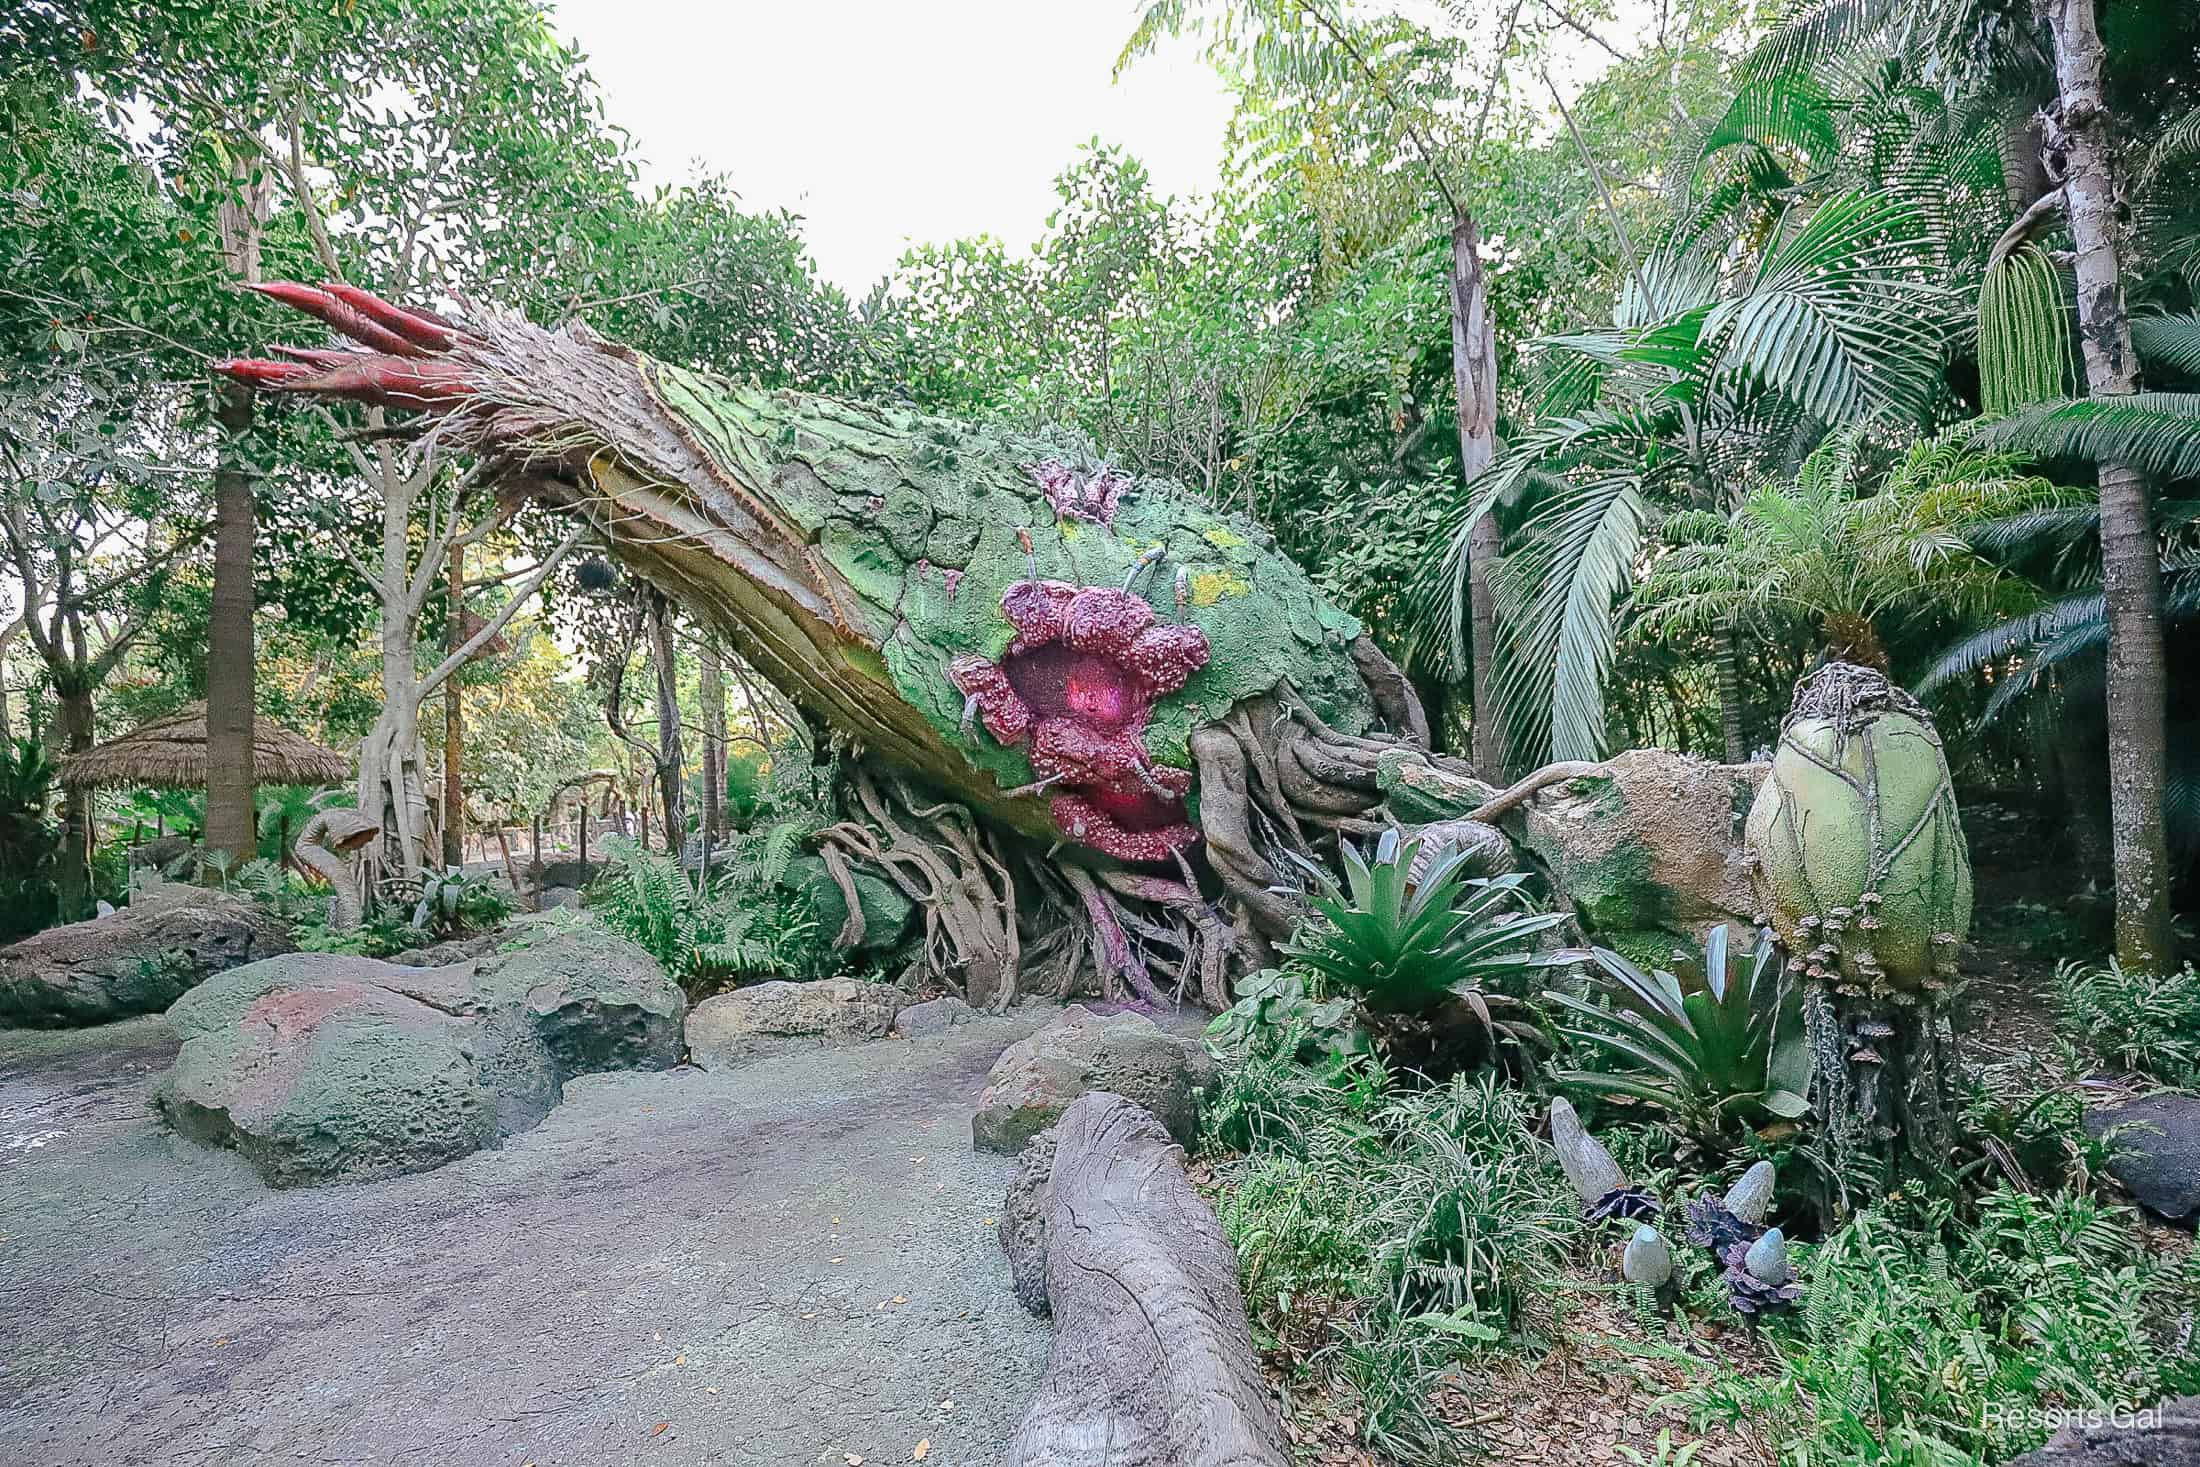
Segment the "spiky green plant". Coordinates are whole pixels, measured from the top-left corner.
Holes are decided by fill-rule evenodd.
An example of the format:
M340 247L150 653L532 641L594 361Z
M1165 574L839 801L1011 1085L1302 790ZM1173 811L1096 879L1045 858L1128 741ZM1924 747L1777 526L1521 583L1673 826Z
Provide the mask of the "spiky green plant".
M2015 456L1979 449L1960 431L1917 442L1881 476L1864 464L1860 433L1835 434L1812 452L1791 482L1757 488L1724 523L1700 514L1673 517L1667 535L1682 541L1660 558L1634 596L1647 630L1658 634L1711 629L1728 622L1801 621L1815 627L1828 650L1845 660L1885 668L1884 624L1892 617L1931 609L1976 617L2014 616L2038 605L2037 588L1979 552L1970 536L1992 520L2081 507L2091 495L2020 471Z
M1647 973L1613 951L1595 948L1589 956L1603 980L1609 1007L1560 992L1545 992L1544 999L1561 1013L1555 1029L1573 1044L1588 1067L1560 1069L1553 1078L1566 1088L1593 1095L1626 1098L1663 1110L1701 1142L1730 1140L1735 1124L1802 1117L1808 1107L1810 1064L1799 997L1783 979L1782 957L1769 932L1760 932L1755 948L1738 967L1730 965L1727 927L1714 927L1704 943L1704 982L1694 987L1664 969Z
M1531 1027L1491 1012L1511 1006L1508 991L1552 960L1535 954L1535 938L1563 921L1563 913L1527 914L1516 911L1526 877L1518 873L1487 879L1468 879L1468 851L1446 848L1434 853L1416 880L1414 866L1423 842L1385 832L1370 860L1349 842L1342 843L1343 886L1322 867L1301 861L1313 884L1308 896L1320 919L1302 927L1286 950L1296 962L1324 976L1335 988L1359 994L1372 1013L1422 1016L1452 997L1465 1001L1494 1034L1524 1038Z

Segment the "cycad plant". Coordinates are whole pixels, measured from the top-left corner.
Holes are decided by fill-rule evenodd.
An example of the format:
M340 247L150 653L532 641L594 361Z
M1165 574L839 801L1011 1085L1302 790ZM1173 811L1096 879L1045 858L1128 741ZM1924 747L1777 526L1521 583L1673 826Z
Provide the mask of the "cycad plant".
M1783 981L1783 959L1769 932L1762 932L1744 963L1730 968L1728 928L1713 928L1704 945L1704 982L1694 987L1664 969L1647 973L1612 950L1594 949L1590 958L1601 976L1609 1006L1555 991L1543 996L1562 1015L1555 1027L1573 1046L1586 1067L1559 1070L1554 1077L1564 1087L1591 1095L1624 1098L1665 1112L1700 1143L1712 1147L1731 1140L1736 1123L1753 1124L1805 1115L1811 1067L1798 993Z
M1416 871L1424 843L1391 830L1379 839L1371 859L1345 841L1340 852L1346 880L1340 885L1325 869L1303 860L1316 917L1302 927L1286 950L1295 963L1322 975L1331 991L1357 994L1373 1026L1395 1037L1458 1003L1491 1039L1523 1040L1535 1035L1515 995L1529 977L1557 959L1535 952L1537 939L1564 920L1563 914L1520 912L1522 873L1476 880L1467 877L1469 852L1447 847L1431 851Z
M1811 454L1791 481L1759 486L1726 518L1689 511L1669 516L1663 531L1672 548L1658 559L1633 598L1647 631L1710 631L1720 626L1804 622L1817 634L1825 651L1841 660L1885 670L1887 619L1922 610L1944 610L1972 618L2003 618L2036 608L2038 589L1980 551L1973 537L1994 519L2066 511L2086 504L2091 495L2019 471L2015 456L1979 448L1961 431L1919 440L1874 485L1861 430L1832 435Z

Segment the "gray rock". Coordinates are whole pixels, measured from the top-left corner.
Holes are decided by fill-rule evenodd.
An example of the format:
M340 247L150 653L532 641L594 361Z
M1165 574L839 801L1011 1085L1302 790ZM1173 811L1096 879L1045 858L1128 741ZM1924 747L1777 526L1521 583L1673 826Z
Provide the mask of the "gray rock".
M584 864L576 860L547 862L542 868L541 883L545 888L562 887L578 890L585 887L608 868L606 863L593 861Z
M2115 1130L2108 1170L2146 1208L2168 1219L2183 1220L2200 1213L2200 1097L2162 1094L2114 1108L2088 1111L2085 1118L2086 1131L2097 1139Z
M2200 1397L2186 1397L2165 1402L2145 1412L2132 1413L2126 1424L2063 1428L2045 1446L2011 1461L2007 1467L2200 1467Z
M232 969L183 996L167 1015L182 1042L175 1064L155 1091L155 1104L180 1133L242 1152L275 1186L373 1178L433 1168L536 1125L556 1105L566 1079L604 1069L668 1067L677 1062L684 998L641 949L606 931L537 924L510 948L476 960L427 969L333 954L297 953Z
M164 870L198 854L200 847L198 843L182 835L166 835L147 840L130 849L127 856L127 866L132 869L150 868Z
M692 1062L706 1070L716 1070L775 1053L884 1038L907 999L899 988L842 977L810 982L771 981L719 994L698 1004L686 1019L686 1041Z
M1018 1169L1003 1200L997 1234L1011 1268L1013 1296L1032 1314L1045 1318L1050 1312L1045 1279L1048 1188L1053 1166L1058 1131L1051 1126L1034 1136L1018 1157Z
M914 1004L902 1009L893 1022L893 1032L897 1037L911 1039L944 1033L952 1027L973 1022L979 1018L977 1011L959 997L950 995Z
M1197 1142L1199 1093L1214 1079L1214 1065L1198 1040L1169 1033L1143 1015L1130 1012L1101 1015L1074 1004L1047 1027L1006 1049L993 1068L971 1124L977 1148L1015 1155L1038 1133L1054 1123L1078 1097L1092 1090L1124 1095L1153 1113L1177 1143L1191 1149Z
M180 883L166 883L140 893L130 906L106 916L50 929L0 950L0 1024L34 1027L62 1027L100 1023L162 1010L213 974L295 949L283 924L246 898Z

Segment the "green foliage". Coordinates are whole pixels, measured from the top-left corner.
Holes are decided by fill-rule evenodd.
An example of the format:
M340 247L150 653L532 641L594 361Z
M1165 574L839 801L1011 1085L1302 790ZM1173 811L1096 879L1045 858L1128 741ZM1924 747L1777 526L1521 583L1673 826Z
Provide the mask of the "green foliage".
M1219 1057L1254 1048L1265 1050L1287 1049L1296 1056L1309 1057L1309 1051L1337 1055L1352 1054L1364 1048L1365 1038L1353 1020L1354 1002L1345 998L1318 999L1309 993L1305 973L1293 967L1261 969L1239 978L1234 985L1235 1002L1210 1022L1206 1030L1206 1045Z
M421 894L410 916L411 926L435 939L463 932L493 929L508 920L513 910L511 900L484 877L466 873L457 867L444 870L428 870L423 880Z
M1487 880L1467 878L1467 852L1449 847L1433 852L1416 881L1412 873L1423 844L1419 839L1401 841L1395 829L1381 836L1371 861L1346 841L1341 851L1346 883L1341 887L1324 868L1301 862L1314 887L1309 897L1321 920L1303 925L1286 952L1339 989L1360 995L1373 1013L1424 1014L1451 998L1464 999L1494 1035L1523 1038L1532 1030L1517 1019L1493 1017L1492 1010L1509 1008L1524 979L1550 962L1533 952L1535 938L1563 921L1563 914L1521 914L1508 911L1518 902L1525 877L1518 873Z
M2200 972L2188 965L2182 971L2159 974L2126 971L2113 957L2103 966L2064 962L2056 970L2057 997L2063 1026L2092 1052L2127 1069L2176 1086L2200 1086Z
M2069 510L2088 503L2090 495L2020 471L2015 456L1979 449L1960 431L1917 441L1881 473L1872 471L1859 433L1834 434L1812 452L1789 482L1757 488L1742 501L1717 539L1702 534L1701 515L1681 520L1691 539L1660 558L1634 595L1647 632L1702 631L1739 619L1775 635L1784 622L1801 622L1851 658L1881 654L1880 633L1900 617L1933 614L1985 618L2021 614L2037 605L2037 589L1976 549L1972 536L1991 521Z
M1543 998L1560 1012L1555 1026L1591 1068L1560 1070L1553 1076L1561 1085L1587 1094L1633 1100L1665 1112L1703 1145L1730 1144L1734 1126L1801 1117L1807 1111L1810 1068L1798 990L1784 979L1783 956L1766 931L1746 959L1730 964L1728 927L1720 925L1705 940L1703 983L1687 984L1668 971L1646 973L1615 952L1596 948L1590 956L1605 980L1609 1008L1564 993L1546 992Z
M1980 443L2041 458L2063 458L2130 465L2166 481L2200 479L2200 393L2142 392L2111 398L2086 398L2033 405L1977 430Z
M0 743L0 943L40 930L54 920L56 897L50 877L58 845L58 833L46 814L54 777L54 768L39 745L27 739Z
M2189 1261L2151 1255L2134 1214L2081 1195L2039 1196L2003 1190L1985 1196L1974 1218L1952 1222L1944 1210L1917 1220L1875 1210L1858 1216L1800 1259L1806 1304L1799 1318L1767 1329L1775 1362L1770 1372L1699 1366L1707 1377L1679 1394L1697 1422L1748 1423L1786 1462L1829 1461L1933 1467L1998 1460L2038 1445L2048 1435L2041 1409L2133 1410L2194 1389L2200 1368L2178 1338L2179 1321L2200 1299L2200 1278Z
M718 870L701 890L670 856L646 851L624 837L606 837L603 848L611 867L587 892L591 910L611 928L648 950L679 982L699 990L723 982L765 978L815 977L829 960L819 940L816 918L804 896L774 886L785 867L788 843L777 827L757 840L755 854L741 856Z
M367 915L357 927L344 931L331 928L323 917L309 916L298 921L294 928L293 939L301 950L360 956L385 959L422 945L427 939L420 929L411 924L409 911L393 905Z
M1363 1404L1363 1441L1404 1461L1448 1461L1466 1445L1434 1413L1428 1398L1444 1372L1503 1340L1521 1326L1523 1305L1553 1287L1579 1226L1578 1207L1548 1151L1533 1139L1534 1102L1491 1071L1425 1090L1341 1088L1284 1055L1247 1055L1224 1070L1223 1091L1237 1098L1226 1125L1231 1136L1250 1136L1253 1154L1224 1168L1220 1216L1236 1250L1255 1328L1355 1391Z

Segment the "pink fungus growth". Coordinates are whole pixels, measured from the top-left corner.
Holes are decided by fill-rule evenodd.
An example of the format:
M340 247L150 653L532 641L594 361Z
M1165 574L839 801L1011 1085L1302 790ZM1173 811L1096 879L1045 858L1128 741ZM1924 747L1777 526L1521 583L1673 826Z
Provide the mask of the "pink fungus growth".
M977 718L1002 745L1030 744L1031 767L1052 792L1049 810L1064 835L1120 859L1157 862L1198 838L1183 805L1193 780L1185 770L1154 764L1142 738L1154 700L1179 689L1210 657L1205 633L1190 625L1157 626L1151 606L1123 590L1029 580L1010 585L1001 604L1018 633L1000 664L966 653L950 663L947 678L966 698L966 723Z
M1105 525L1111 524L1122 496L1132 487L1131 477L1105 466L1082 474L1060 459L1050 458L1032 467L1032 472L1058 518L1074 518Z

